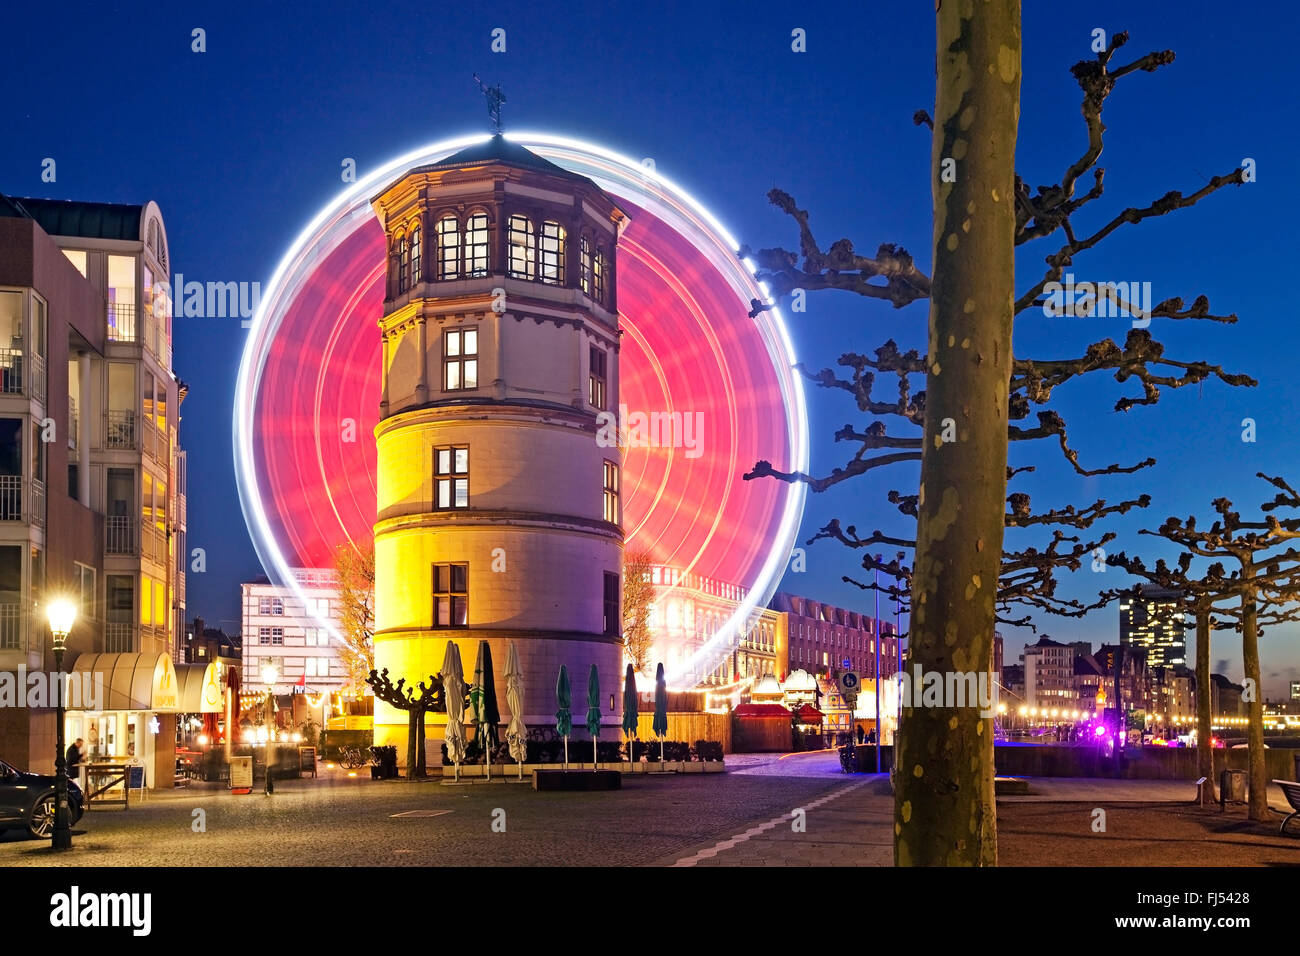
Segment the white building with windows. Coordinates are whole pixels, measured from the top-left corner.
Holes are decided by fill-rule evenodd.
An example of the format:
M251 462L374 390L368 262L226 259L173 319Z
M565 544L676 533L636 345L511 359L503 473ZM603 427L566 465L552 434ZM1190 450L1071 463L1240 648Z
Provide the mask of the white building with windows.
M241 688L244 693L265 693L267 689L262 676L263 669L268 663L275 666L278 676L275 686L277 693L289 693L295 686L312 693L341 691L347 681L346 670L339 655L337 642L331 639L330 628L338 632L340 613L337 578L332 571L325 569L294 569L294 575L306 603L291 588L274 585L264 576L241 585L242 652L243 678Z

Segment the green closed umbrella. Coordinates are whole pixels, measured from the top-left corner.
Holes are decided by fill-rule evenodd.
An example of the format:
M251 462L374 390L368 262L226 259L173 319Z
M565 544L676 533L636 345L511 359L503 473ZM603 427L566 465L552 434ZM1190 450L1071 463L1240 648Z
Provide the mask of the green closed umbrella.
M633 740L637 735L638 709L637 690L633 665L629 662L626 667L623 700L623 709L622 728L628 738L629 764L632 760Z
M657 666L655 694L655 707L652 728L655 735L659 737L661 744L661 765L664 758L664 739L668 730L667 709L667 691L664 665L660 662Z
M490 647L486 640L480 640L474 674L474 682L470 690L470 697L473 720L477 727L477 739L481 742L485 755L487 777L491 775L491 752L497 741L497 728L500 718L496 695Z
M602 713L600 707L600 690L597 666L594 662L590 668L588 684L588 707L586 719L586 726L593 739L593 770L597 770L598 760L597 747Z
M568 747L568 740L572 729L571 698L570 685L566 666L561 664L559 671L556 689L558 709L556 713L556 731L564 739L564 764L567 771Z

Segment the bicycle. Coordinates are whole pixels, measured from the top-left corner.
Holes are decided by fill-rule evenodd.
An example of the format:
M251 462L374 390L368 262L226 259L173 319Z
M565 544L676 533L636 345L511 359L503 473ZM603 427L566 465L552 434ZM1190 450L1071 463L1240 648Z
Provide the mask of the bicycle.
M359 768L367 764L369 761L360 749L352 747L343 747L340 753L340 763L343 768L351 770Z

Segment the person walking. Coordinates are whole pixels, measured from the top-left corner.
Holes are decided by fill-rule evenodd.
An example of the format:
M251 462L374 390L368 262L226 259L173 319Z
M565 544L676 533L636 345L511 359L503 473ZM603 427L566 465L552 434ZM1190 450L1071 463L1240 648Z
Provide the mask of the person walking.
M76 781L79 786L83 786L81 778L81 771L83 764L83 751L84 739L79 737L68 747L65 756L65 760L67 775L70 780Z

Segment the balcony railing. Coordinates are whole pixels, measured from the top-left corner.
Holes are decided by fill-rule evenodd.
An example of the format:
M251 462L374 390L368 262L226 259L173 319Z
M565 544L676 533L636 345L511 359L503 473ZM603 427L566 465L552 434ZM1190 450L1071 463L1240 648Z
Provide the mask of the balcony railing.
M0 475L0 521L25 521L23 510L23 478L18 475Z
M24 621L21 604L0 604L0 650L23 650L23 625Z
M111 341L133 343L137 341L136 311L134 303L109 303L107 309L108 337Z
M45 524L45 483L38 479L33 479L31 483L30 510L30 521L36 527L44 528Z
M137 439L136 416L134 410L114 410L106 413L105 449L117 449L134 450L137 446Z
M46 397L46 368L45 359L39 355L32 355L30 360L32 368L31 377L31 396L44 404Z
M24 386L25 355L22 349L2 348L0 352L0 392L7 394L23 394Z
M130 516L109 516L105 522L105 553L112 555L133 555L137 553L137 544L135 538L136 521Z
M105 640L104 653L134 653L137 649L137 625L133 623L122 623L109 621L105 625Z

